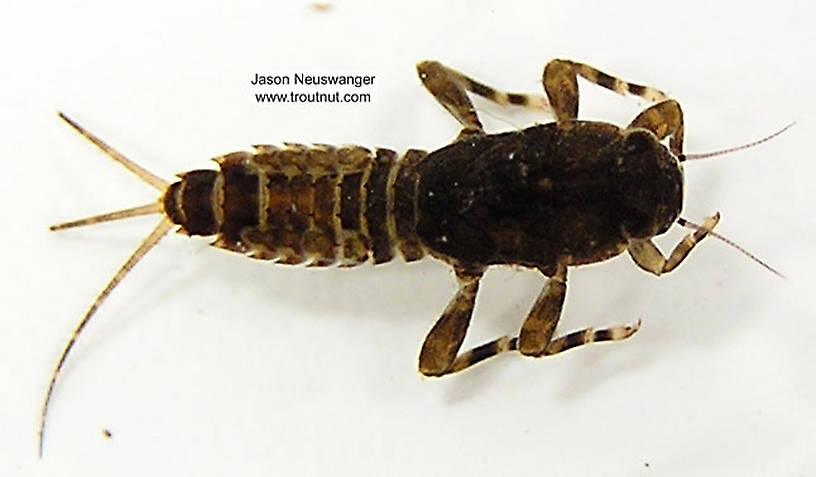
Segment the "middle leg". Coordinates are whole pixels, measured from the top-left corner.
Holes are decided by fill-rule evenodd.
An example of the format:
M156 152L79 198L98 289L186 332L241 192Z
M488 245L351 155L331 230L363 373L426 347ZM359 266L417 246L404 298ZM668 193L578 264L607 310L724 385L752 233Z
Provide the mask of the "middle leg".
M669 97L660 90L650 87L625 81L605 73L591 66L581 63L568 60L556 59L550 61L545 67L542 82L557 121L573 120L577 118L579 101L577 76L622 95L630 94L642 97L652 102L664 101Z
M640 322L630 326L619 326L601 329L587 328L553 339L554 333L561 314L566 292L566 279L567 267L559 264L555 273L547 282L522 326L518 341L518 349L523 355L535 357L554 355L567 350L595 342L624 340L639 330Z
M439 376L459 372L487 359L508 351L519 351L523 354L535 357L555 355L573 348L596 342L625 340L639 329L640 321L633 325L611 327L599 329L587 328L554 338L554 333L560 317L566 289L566 266L558 266L554 275L550 278L537 299L524 323L519 338L504 336L474 348L457 356L445 371L434 375ZM456 350L462 344L459 340ZM455 353L450 355L452 359Z

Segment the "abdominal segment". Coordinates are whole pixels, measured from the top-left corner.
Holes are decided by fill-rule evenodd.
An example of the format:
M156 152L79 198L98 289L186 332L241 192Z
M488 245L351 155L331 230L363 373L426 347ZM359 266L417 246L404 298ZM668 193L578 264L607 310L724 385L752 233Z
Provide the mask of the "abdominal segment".
M395 152L387 149L369 150L358 146L288 145L281 148L273 146L255 146L255 152L236 152L217 158L221 171L193 171L182 176L182 181L173 185L165 200L167 214L189 234L217 234L213 246L245 254L253 258L287 264L307 264L311 266L353 266L371 261L376 264L392 260L398 250L408 262L421 258L425 253L415 234L415 196L416 172L412 164L426 155L420 151L407 151L411 161L399 160Z

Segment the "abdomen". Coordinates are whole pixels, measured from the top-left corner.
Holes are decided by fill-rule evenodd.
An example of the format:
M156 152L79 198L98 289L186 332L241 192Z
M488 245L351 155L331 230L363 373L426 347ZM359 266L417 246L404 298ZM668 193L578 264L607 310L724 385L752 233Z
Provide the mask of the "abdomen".
M164 199L165 209L172 220L190 235L217 235L213 246L245 254L253 258L291 264L352 266L368 262L381 263L390 261L398 251L409 261L421 258L426 252L413 233L413 202L405 199L414 194L413 165L426 155L420 151L408 151L402 160L398 160L396 152L385 149L370 150L356 146L316 146L288 145L282 149L272 146L255 146L255 152L235 152L216 159L221 171L199 170L182 175L182 180L169 187Z

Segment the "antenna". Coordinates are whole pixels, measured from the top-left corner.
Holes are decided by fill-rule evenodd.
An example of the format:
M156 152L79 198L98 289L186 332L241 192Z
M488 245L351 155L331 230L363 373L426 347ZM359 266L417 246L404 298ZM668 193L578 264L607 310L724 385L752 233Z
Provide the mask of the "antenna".
M795 120L780 130L766 137L756 141L739 146L734 147L712 152L692 154L682 154L677 158L681 162L689 160L697 160L726 154L742 150L756 146L772 139L781 134L796 124Z
M733 247L760 265L784 280L786 277L781 273L757 257L729 239L711 230L700 225L689 221L681 217L677 219L677 223L682 226L704 232L720 240Z

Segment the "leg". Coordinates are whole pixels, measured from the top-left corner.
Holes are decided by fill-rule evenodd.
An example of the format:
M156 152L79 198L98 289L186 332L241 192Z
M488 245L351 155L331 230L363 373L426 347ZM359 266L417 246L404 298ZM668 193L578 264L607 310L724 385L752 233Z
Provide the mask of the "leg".
M679 104L674 100L665 100L648 108L642 112L629 124L628 128L643 128L651 131L662 141L665 137L670 136L670 151L677 156L682 155L683 145L683 135L684 131L683 118L683 114Z
M709 230L713 229L718 222L720 217L718 213L703 222L702 226L705 230L698 230L685 236L675 247L667 260L650 239L634 239L629 242L628 252L637 265L642 269L657 276L672 271L683 261L698 242L705 238Z
M489 358L507 351L517 350L526 355L536 357L556 354L580 346L594 342L623 340L635 333L640 326L639 322L632 326L620 326L596 330L588 328L552 339L561 311L566 289L566 266L559 266L556 272L548 281L526 319L518 338L502 337L472 349L458 356L447 369L436 376L458 372ZM461 345L461 340L456 347Z
M559 265L556 272L548 281L532 308L521 329L518 341L518 350L524 355L538 357L545 355L553 355L572 348L599 341L613 341L625 339L635 333L640 325L639 321L635 326L621 326L597 330L590 328L570 333L561 337L553 339L554 332L559 321L566 292L566 266Z
M619 341L630 337L638 330L641 324L639 320L634 325L618 326L600 329L588 328L570 333L550 341L543 355L548 356L554 355L576 347L596 342L611 341ZM518 351L518 338L511 338L505 336L474 348L458 356L449 370L445 374L451 374L461 371L492 357L507 351Z
M507 105L512 104L536 109L549 110L546 99L541 96L528 95L502 92L481 83L453 69L447 67L436 61L424 61L417 65L418 74L424 85L428 90L464 127L462 135L484 132L474 108L465 91L469 91L501 105Z
M483 271L469 272L457 269L456 273L459 284L459 289L425 339L419 357L419 372L426 376L440 376L448 373L464 340L474 306L479 284Z
M607 74L587 65L567 60L556 59L549 62L544 69L543 78L543 84L557 121L576 119L578 114L578 96L577 75L589 81L623 95L628 93L639 96L653 102L667 100L666 94L654 88L627 82Z
M626 325L600 329L588 328L570 333L555 339L548 344L544 354L548 356L554 355L568 350L577 347L596 342L611 341L620 341L628 338L638 331L641 325L641 321L639 320L633 325Z
M519 351L523 354L529 356L541 356L545 351L548 344L551 340L560 317L566 292L566 279L567 267L559 264L555 273L548 280L524 322L519 335Z

